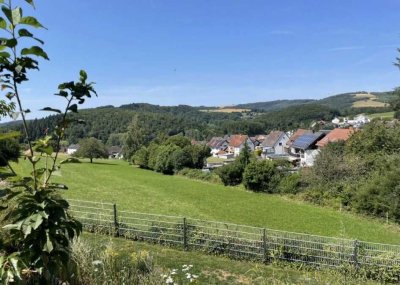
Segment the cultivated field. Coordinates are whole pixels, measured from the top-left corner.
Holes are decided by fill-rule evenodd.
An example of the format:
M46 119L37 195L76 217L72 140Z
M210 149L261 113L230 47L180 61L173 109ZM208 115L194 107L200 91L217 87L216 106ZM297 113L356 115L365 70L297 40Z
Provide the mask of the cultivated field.
M357 101L354 102L352 106L353 108L376 107L376 108L381 107L385 107L388 105L385 103L377 101L378 98L375 95L371 94L367 93L369 94L358 94L354 95L357 100Z
M235 223L303 233L350 238L376 242L400 244L400 232L399 227L385 224L381 222L303 203L294 201L280 196L249 192L240 187L231 187L190 180L184 177L174 176L167 176L129 166L125 161L111 160L96 160L92 165L86 161L76 164L67 164L63 165L61 177L56 177L57 181L67 184L70 189L64 192L66 197L84 200L91 200L117 203L119 208L125 210L160 214L184 216L203 219L223 221ZM21 160L19 164L14 165L16 170L28 170L27 163Z

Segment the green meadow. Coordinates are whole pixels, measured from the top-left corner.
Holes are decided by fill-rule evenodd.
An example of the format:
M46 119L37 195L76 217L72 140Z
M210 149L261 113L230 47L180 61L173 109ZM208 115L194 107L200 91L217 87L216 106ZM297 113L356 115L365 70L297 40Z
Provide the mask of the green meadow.
M56 181L66 184L69 188L63 195L68 198L116 203L121 210L181 216L263 227L280 230L328 236L356 239L375 242L400 244L400 231L398 226L385 223L381 221L316 206L293 200L289 198L276 195L249 192L240 187L231 187L192 180L179 176L168 176L134 167L124 161L114 160L97 160L92 164L82 159L82 163L64 164L61 170L61 176L54 177ZM28 171L28 164L22 160L18 163L13 165L16 171Z

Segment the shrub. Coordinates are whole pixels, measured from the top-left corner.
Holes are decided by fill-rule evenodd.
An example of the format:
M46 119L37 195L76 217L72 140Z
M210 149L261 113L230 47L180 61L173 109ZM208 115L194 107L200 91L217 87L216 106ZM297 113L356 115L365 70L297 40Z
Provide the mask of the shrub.
M261 160L253 161L248 164L244 171L243 176L243 183L246 189L258 192L262 191L270 193L276 192L276 187L279 181L279 174L274 163L268 160Z
M221 183L221 178L220 180L219 176L212 172L206 172L199 169L195 169L185 168L176 173L179 175L180 175L193 179L205 181L213 183Z
M149 152L147 148L143 146L134 154L132 158L132 162L142 168L148 168L149 154Z
M284 176L279 183L278 187L278 191L283 194L295 194L299 192L300 191L301 179L301 175L298 173L292 173L294 174L289 174Z
M243 174L244 169L242 165L236 162L232 163L224 166L217 169L216 172L225 186L233 186L238 185L242 182Z

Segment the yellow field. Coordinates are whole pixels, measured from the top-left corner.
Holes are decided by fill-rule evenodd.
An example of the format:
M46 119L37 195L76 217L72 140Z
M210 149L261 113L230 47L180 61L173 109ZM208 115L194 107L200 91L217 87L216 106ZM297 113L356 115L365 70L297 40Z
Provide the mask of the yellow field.
M231 113L238 112L240 113L252 111L249 109L244 109L228 108L219 108L217 109L207 109L201 110L199 111L206 112L212 112Z
M357 101L353 103L352 107L355 108L372 107L376 108L381 107L385 107L388 105L385 103L376 101L377 99L378 98L374 95L369 93L367 94L355 94L354 96L357 100Z

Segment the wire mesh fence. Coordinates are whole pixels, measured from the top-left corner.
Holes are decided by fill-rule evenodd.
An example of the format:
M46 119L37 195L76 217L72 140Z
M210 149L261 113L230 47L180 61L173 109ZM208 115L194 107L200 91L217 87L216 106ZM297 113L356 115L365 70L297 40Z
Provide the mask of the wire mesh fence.
M301 263L318 267L334 267L349 266L369 268L400 268L400 246L359 241L355 240L319 236L281 231L263 228L211 221L172 216L159 215L126 211L117 211L116 204L75 200L70 200L70 211L84 226L86 230L115 235L134 240L151 242L163 245L178 246L188 250L197 250L209 253L226 255L232 258L268 262L276 260Z

